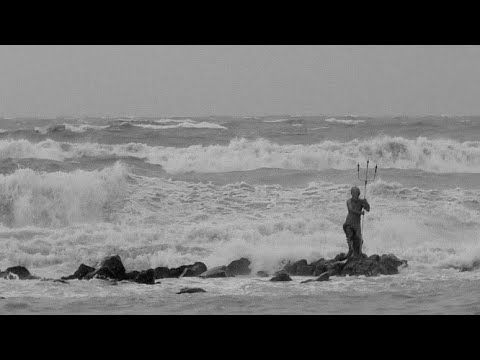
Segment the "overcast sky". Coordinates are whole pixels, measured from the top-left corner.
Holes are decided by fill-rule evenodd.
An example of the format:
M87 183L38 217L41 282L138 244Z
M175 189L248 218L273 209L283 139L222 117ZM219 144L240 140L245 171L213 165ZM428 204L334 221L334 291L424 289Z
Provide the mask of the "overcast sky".
M480 114L480 46L207 46L164 45L150 46L0 46L0 116L36 116L51 117L63 115L79 116L90 115L158 115L171 116L226 115L305 114L410 115L443 114Z

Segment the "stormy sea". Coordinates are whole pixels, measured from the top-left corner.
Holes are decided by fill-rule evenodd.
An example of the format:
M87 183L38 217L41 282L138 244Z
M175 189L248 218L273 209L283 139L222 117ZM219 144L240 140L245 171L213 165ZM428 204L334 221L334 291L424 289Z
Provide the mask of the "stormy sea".
M164 117L0 118L0 271L13 266L24 266L39 279L19 280L13 276L0 279L0 314L480 314L480 210L480 117L440 115L415 117L317 116L286 115L249 117L231 116L190 117ZM366 196L372 210L364 216L364 254L392 254L409 262L396 275L331 277L329 281L302 283L307 277L294 275L289 282L271 282L269 277L256 276L259 270L272 274L287 261L328 259L348 250L342 226L347 214L346 202L354 185L359 187L364 198L364 183L358 179L357 163L364 178L367 159L370 164L369 177L373 177L372 167L379 166L375 180L368 183ZM95 267L103 258L118 254L127 271L179 266L202 261L208 268L225 265L239 258L250 259L251 275L208 279L197 277L163 278L153 285L95 279L60 282L42 280L72 275L81 264ZM203 293L177 294L184 287L201 287Z

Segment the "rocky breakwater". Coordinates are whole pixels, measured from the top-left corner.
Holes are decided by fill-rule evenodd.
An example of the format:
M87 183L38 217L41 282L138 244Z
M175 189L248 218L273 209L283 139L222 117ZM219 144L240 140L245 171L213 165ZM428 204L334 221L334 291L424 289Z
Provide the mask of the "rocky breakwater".
M391 275L398 274L399 268L407 266L407 261L398 259L394 254L372 255L368 257L365 253L358 257L352 257L347 259L345 253L340 253L333 259L327 260L323 258L308 264L305 259L294 262L289 262L279 271L275 274L284 273L295 276L316 276L318 281L326 281L331 276L366 276Z
M227 265L219 266L209 269L204 263L199 262L174 268L160 267L144 270L127 272L119 255L105 257L98 267L90 267L82 263L74 274L58 279L41 279L42 280L51 280L68 284L67 280L78 279L78 280L103 279L113 281L128 281L151 285L160 283L157 279L169 278L198 277L206 279L213 278L222 278L251 275L250 263L250 259L244 258L233 261ZM365 253L360 257L347 259L344 253L338 255L333 259L327 260L322 258L309 264L305 259L284 264L283 268L275 273L271 281L291 281L290 276L315 276L317 279L305 281L328 281L331 276L357 276L362 275L367 276L390 275L397 274L400 267L407 266L407 261L398 259L394 254L374 255L368 257ZM9 279L40 279L39 277L33 276L24 266L15 266L0 272L0 278ZM264 271L258 271L257 276L265 277L269 275Z

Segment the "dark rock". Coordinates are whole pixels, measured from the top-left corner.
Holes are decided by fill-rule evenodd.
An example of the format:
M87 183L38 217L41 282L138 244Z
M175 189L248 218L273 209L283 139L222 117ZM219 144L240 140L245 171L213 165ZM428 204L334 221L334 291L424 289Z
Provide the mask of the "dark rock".
M213 268L204 272L205 273L200 274L200 277L205 278L214 278L227 277L226 271L227 267L225 266L220 266Z
M390 254L381 256L375 255L368 257L364 254L364 256L355 258L350 258L345 264L341 272L341 275L347 275L354 276L363 275L368 276L389 275L398 274L398 267L407 265L407 261L398 259L395 255Z
M131 271L133 272L129 272L125 274L125 280L133 280L131 281L135 280L140 273L139 271Z
M407 265L407 261L398 259L395 255L391 254L386 255L384 253L380 258L380 263L382 263L390 274L397 274L398 272L398 267L402 266Z
M155 284L155 273L154 269L150 269L142 271L141 271L134 280L137 283L145 284L149 284L151 285Z
M261 277L267 277L269 276L268 272L264 271L258 271L256 274L256 276Z
M197 262L185 268L184 273L180 276L185 277L194 277L198 276L207 271L207 266L203 263L201 262Z
M345 276L342 271L345 265L345 262L341 261L331 261L331 262L327 264L328 268L328 270L327 270L330 276L334 276L336 275L341 276Z
M121 280L125 279L126 272L122 262L120 256L116 255L115 256L111 256L104 259L100 265L99 269L89 273L85 277L86 279L90 279L94 277L111 279L116 280Z
M155 275L155 279L157 279L168 278L170 273L169 269L166 267L156 267L154 271Z
M88 274L96 270L94 268L83 264L82 263L74 274L66 277L62 277L61 279L64 280L68 280L77 279L81 280L82 279Z
M270 281L275 281L273 282L280 281L292 281L292 280L289 275L285 272L280 272L275 275L275 276L270 279Z
M380 261L381 258L380 257L378 254L373 254L375 255L370 255L372 256L368 257L369 260L378 261L376 262Z
M313 282L316 280L314 279L308 279L306 280L301 282L301 284L306 283Z
M10 278L9 274L13 274L17 276L19 280L34 279L38 279L38 277L32 276L28 270L28 269L22 266L13 266L15 267L10 267L8 268L4 271L0 273L0 278Z
M347 255L345 253L341 253L337 255L336 255L334 259L332 260L337 261L342 261L347 259Z
M313 267L314 265L314 270L313 274L314 276L318 276L323 273L329 270L329 266L327 266L331 264L326 261L327 260L323 259L323 258L311 264Z
M292 263L288 262L284 267L283 269L287 274L292 275L296 275L297 273L297 268L300 266L307 266L308 264L306 260L304 259Z
M465 265L459 268L460 272L463 272L475 270L479 268L480 266L480 261L476 260L470 265Z
M57 282L67 284L69 284L69 282L63 279L57 279L53 280L53 282Z
M241 258L241 259L233 261L227 266L227 275L229 276L244 275L249 275L251 272L251 268L250 270L249 266L251 263L247 258Z
M206 292L204 289L198 288L182 288L177 294L189 293L193 293Z
M296 267L296 275L299 276L309 276L313 275L314 270L315 270L313 266L309 265L301 265Z
M329 281L329 278L330 276L328 271L323 273L314 280L316 281Z
M173 268L169 269L168 279L169 278L176 278L180 277L189 266L190 265L183 265L177 268Z

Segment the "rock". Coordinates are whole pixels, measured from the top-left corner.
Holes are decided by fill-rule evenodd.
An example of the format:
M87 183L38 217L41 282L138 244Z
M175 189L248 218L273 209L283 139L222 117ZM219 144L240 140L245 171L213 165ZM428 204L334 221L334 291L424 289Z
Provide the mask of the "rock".
M233 261L227 266L227 276L248 275L251 273L251 268L250 270L249 266L251 263L247 258L241 258L241 259Z
M301 266L297 266L295 275L300 276L312 276L315 269L313 266L309 265L299 265Z
M207 292L203 289L199 288L183 288L176 294L190 293Z
M283 269L287 274L292 275L296 275L297 273L297 268L303 266L308 266L308 264L306 260L304 259L291 263L290 262L285 265Z
M139 271L131 271L133 272L129 272L125 274L125 280L129 280L134 281L140 273Z
M273 282L280 281L292 281L292 280L289 275L285 272L282 272L278 273L273 277L269 280L271 281L275 281Z
M88 274L96 270L94 268L83 264L82 263L74 274L66 277L62 277L61 279L64 280L68 280L77 279L81 280L82 279Z
M198 276L205 278L212 278L227 277L226 271L227 267L225 266L218 266L206 271Z
M384 253L380 258L379 262L383 264L389 273L390 274L397 274L398 272L398 267L403 266L407 266L407 261L398 259L395 255L391 254L385 255Z
M155 279L157 279L168 278L169 276L170 271L169 270L167 267L156 267L154 271L155 275Z
M343 269L345 265L345 262L341 261L336 261L332 260L331 262L327 264L328 270L327 270L330 276L336 276L334 275L341 276L345 276L342 272Z
M334 259L332 260L337 261L343 261L347 259L347 257L345 253L341 253L337 255L336 255Z
M134 280L137 283L145 284L149 284L151 285L155 284L155 273L154 269L150 269L142 271L141 271Z
M328 271L323 273L314 280L316 281L329 281L329 278L330 276Z
M54 282L58 282L66 284L71 284L67 281L62 279L56 279L52 281Z
M169 271L168 278L176 278L180 277L189 266L190 265L183 265L177 268L170 268Z
M368 257L369 260L378 261L376 262L380 261L381 258L380 257L378 254L373 254L375 255L370 255L372 256Z
M375 255L368 257L364 254L364 256L356 258L351 258L346 262L341 271L341 275L347 275L354 276L363 275L368 276L389 275L398 274L398 267L407 265L407 261L398 259L395 255L392 254L379 256Z
M323 258L311 264L314 268L313 276L318 276L323 273L329 270L330 267L328 265L332 266L331 265L331 263L329 263L324 259Z
M258 271L256 274L256 276L261 277L267 277L269 276L268 272L264 271Z
M185 268L184 272L182 273L181 277L194 277L198 276L207 271L207 266L203 263L201 262L197 262Z
M316 280L314 279L307 279L309 280L302 281L301 284L306 283L313 282Z
M34 279L38 279L38 277L34 276L31 275L28 269L22 266L13 266L15 267L10 267L5 270L6 271L0 272L0 278L11 279L15 279L17 278L21 280ZM16 275L14 276L11 275Z
M100 265L99 269L89 273L84 277L87 279L92 279L93 277L106 278L116 280L121 280L125 279L126 272L122 262L120 256L116 255L115 256L111 256L104 259Z

